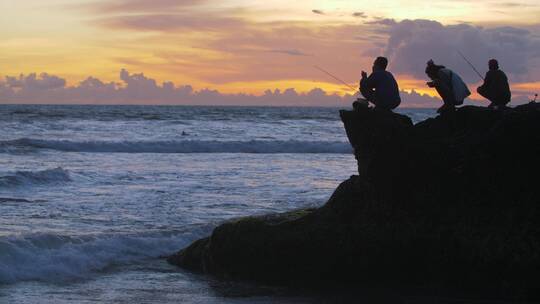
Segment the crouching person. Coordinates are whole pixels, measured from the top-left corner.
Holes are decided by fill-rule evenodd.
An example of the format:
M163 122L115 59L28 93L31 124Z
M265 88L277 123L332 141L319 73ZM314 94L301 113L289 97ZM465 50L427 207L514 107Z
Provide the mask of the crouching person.
M383 110L390 111L398 107L401 102L398 85L392 74L386 70L389 61L384 57L377 57L372 66L372 72L368 77L365 71L361 72L362 77L360 81L360 91L365 99L360 99L355 102L354 107L365 106L367 107L369 102L375 105L375 110Z
M500 109L505 108L507 104L511 101L511 93L507 77L503 71L499 69L498 60L492 59L488 61L489 70L486 74L484 79L484 83L479 87L477 89L478 94L489 100L492 103L487 107L494 109Z
M467 86L458 74L449 69L444 66L435 64L432 60L428 60L425 72L431 81L426 83L428 86L436 89L443 101L443 105L436 111L442 114L444 113L455 111L455 106L463 104L465 98L469 96L470 92Z

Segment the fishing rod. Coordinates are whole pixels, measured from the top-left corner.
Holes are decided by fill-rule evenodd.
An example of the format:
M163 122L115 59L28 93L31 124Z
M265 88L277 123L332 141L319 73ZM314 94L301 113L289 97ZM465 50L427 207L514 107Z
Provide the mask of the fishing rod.
M482 76L474 66L460 51L456 49L456 50L461 56L469 65L476 73L483 81L485 79Z
M333 75L327 71L318 66L313 66L313 67L326 74L338 81L340 82L352 90L357 91L357 89L348 84L339 78Z

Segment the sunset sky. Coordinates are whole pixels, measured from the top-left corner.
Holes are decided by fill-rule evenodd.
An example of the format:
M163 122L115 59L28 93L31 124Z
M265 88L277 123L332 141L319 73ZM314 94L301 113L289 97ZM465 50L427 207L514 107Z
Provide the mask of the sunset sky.
M208 98L242 99L239 103L271 103L272 96L279 95L283 104L295 104L295 97L288 101L284 91L290 87L304 98L302 104L309 104L309 94L321 104L334 101L327 95L355 93L312 66L318 65L356 87L362 69L369 71L374 57L385 54L390 60L389 70L395 75L411 106L433 105L434 100L421 94L434 95L434 91L425 86L424 64L430 58L449 67L461 75L473 91L479 84L479 78L458 55L458 49L484 74L487 69L487 59L497 58L512 82L511 87L516 100L524 101L540 89L540 4L537 0L515 1L410 0L404 1L335 1L159 0L0 0L0 103L34 102L89 103L99 102L126 103L160 102L171 103L213 103ZM248 97L237 98L239 93L260 96L257 102L250 102ZM119 97L118 89L129 87L131 91ZM203 93L207 97L179 98ZM414 89L418 94L406 95Z

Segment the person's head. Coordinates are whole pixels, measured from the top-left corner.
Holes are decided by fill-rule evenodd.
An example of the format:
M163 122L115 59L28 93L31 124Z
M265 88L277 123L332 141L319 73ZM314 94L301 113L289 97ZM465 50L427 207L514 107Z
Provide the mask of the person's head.
M388 61L386 57L377 57L374 62L373 65L373 71L377 71L379 70L383 71L386 70L388 63Z
M433 60L431 58L427 63L427 65L425 71L429 78L433 79L438 78L438 71L441 69L445 68L445 66L435 64Z
M497 70L499 69L499 65L497 60L495 59L490 59L488 63L489 69L490 70Z

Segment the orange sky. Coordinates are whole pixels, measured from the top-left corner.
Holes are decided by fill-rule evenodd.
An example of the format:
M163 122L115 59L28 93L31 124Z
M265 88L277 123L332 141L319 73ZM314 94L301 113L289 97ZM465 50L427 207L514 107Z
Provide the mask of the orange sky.
M123 67L131 72L142 72L158 81L172 81L178 85L192 85L195 89L210 88L226 93L246 93L261 94L267 89L295 88L298 92L305 92L317 87L331 93L352 93L347 88L313 67L318 64L355 87L361 70L369 70L374 57L388 52L391 72L394 57L401 62L394 72L402 90L433 94L432 90L425 87L425 79L418 70L413 72L403 63L410 54L391 54L388 47L390 37L399 37L401 28L395 29L392 35L382 20L428 19L438 21L451 32L453 25L464 24L486 28L510 27L527 30L537 37L540 32L538 18L540 7L537 1L502 1L482 0L471 2L448 0L422 1L415 0L369 1L258 1L236 0L225 1L205 0L107 0L5 0L0 2L0 75L14 75L45 72L65 78L69 85L75 85L90 75L105 81L118 81L118 73ZM517 90L525 95L540 89L537 69L522 71L517 67L511 76ZM485 72L484 58L491 54L479 54L475 63ZM539 56L530 51L531 62L540 61ZM517 64L509 61L500 63L502 67ZM469 83L477 85L478 79L469 78ZM495 35L484 31L487 38ZM424 63L428 58L420 58Z

